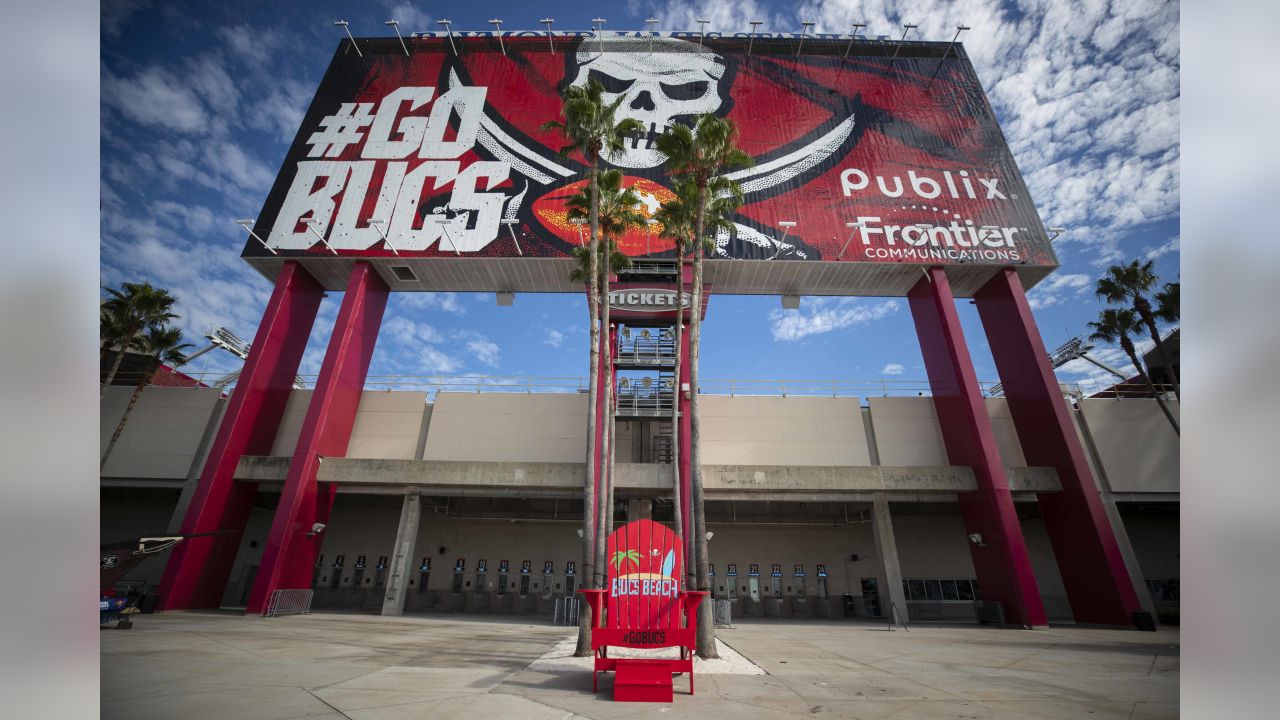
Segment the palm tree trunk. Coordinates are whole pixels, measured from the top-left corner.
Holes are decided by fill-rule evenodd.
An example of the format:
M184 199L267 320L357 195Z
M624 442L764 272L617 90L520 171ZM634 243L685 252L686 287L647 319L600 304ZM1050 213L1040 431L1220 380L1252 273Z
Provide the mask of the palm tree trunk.
M150 377L144 373L140 378L136 386L128 404L116 428L105 449L100 461L100 472L104 468L110 456L118 442L124 430L130 415L134 409Z
M127 349L132 345L140 330L136 330L128 335L126 340L121 343L121 347L117 352L115 359L100 390L100 401L105 395L106 389L111 385L117 373Z
M681 245L677 240L676 245L677 273L677 309L674 333L674 353L672 407L672 427L671 444L673 475L673 517L675 533L682 537L684 560L683 564L687 567L692 558L688 550L688 533L684 532L681 487L679 438L680 434L680 425L679 408L683 326L684 314L682 301L683 295L683 254Z
M595 480L597 476L596 453L596 439L599 372L599 328L597 323L599 303L599 285L597 241L598 221L598 167L593 163L590 173L591 191L591 233L589 249L589 347L588 425L586 449L586 467L583 499L582 578L593 588L600 587L595 568ZM574 656L587 657L594 655L591 645L591 632L592 622L590 606L581 602L579 617L579 634Z
M705 215L705 185L699 187L696 219L694 257L694 291L691 327L689 372L691 392L691 449L692 499L694 526L694 542L697 547L697 589L709 592L709 557L701 467L699 396L699 374L701 310L703 287L703 234ZM715 642L713 601L709 597L698 607L697 652L702 659L719 658Z
M1140 360L1132 343L1127 337L1121 337L1121 343L1123 348L1167 419L1176 433L1180 436L1180 426L1168 407L1161 393L1159 393L1150 379L1149 375L1145 372Z
M613 405L612 401L613 385L612 378L610 313L608 300L610 267L612 257L607 240L602 238L601 279L601 339L604 367L601 382L604 388L604 403L601 455L601 481L598 489L597 508L596 561L602 575L607 571L606 558L607 537L610 531L609 519L609 505L612 480L610 459L613 453L611 429L613 417ZM603 580L600 586L605 587Z
M1135 307L1142 322L1146 326L1164 365L1172 381L1175 397L1180 400L1180 381L1158 331L1149 303L1144 297L1141 301L1135 300Z

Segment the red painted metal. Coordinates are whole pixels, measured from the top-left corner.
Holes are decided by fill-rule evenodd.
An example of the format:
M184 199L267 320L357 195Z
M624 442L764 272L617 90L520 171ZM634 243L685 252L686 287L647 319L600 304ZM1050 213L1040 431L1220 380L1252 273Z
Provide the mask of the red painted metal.
M631 659L616 665L613 700L617 701L632 702L673 702L672 673L677 671L672 668L672 661L657 659Z
M1039 494L1039 503L1076 622L1132 625L1132 613L1142 610L1113 531L1101 503L1098 490L1018 276L1013 269L1003 269L976 293L975 300L1028 466L1055 466L1063 491Z
M683 570L683 549L680 537L664 525L648 520L637 520L624 525L610 535L607 542L607 584L603 590L581 590L593 612L592 645L596 655L593 677L593 690L600 672L616 671L623 675L621 668L637 660L608 657L608 647L658 648L681 647L681 658L666 660L666 685L670 685L670 673L690 673L690 695L693 691L693 653L696 648L697 609L707 592L682 592L680 580ZM637 672L640 676L649 677L650 669ZM625 684L651 684L647 679ZM619 696L615 681L615 700L627 699Z
M679 484L682 519L681 538L692 538L692 497L691 493L692 471L692 429L691 400L681 387L677 387L677 400L679 415L677 434L680 479ZM681 386L689 383L689 370L691 363L689 322L692 314L692 310L682 313L682 320L686 326L682 333L679 351L681 359ZM681 270L681 283L683 291L692 293L692 266L684 265ZM686 545L684 549L686 556L692 557L691 548ZM705 317L705 310L708 294L704 292L703 312Z
M977 480L977 493L959 493L959 503L967 534L981 534L982 543L969 543L975 569L984 599L1001 601L1008 623L1042 627L1048 623L989 418L962 331L947 276L941 266L925 270L926 278L917 283L908 294L949 462L972 467Z
M182 534L230 531L226 534L191 538L175 547L162 577L159 608L166 610L218 608L257 492L256 485L234 481L235 468L243 455L269 455L323 295L323 287L295 262L286 262L277 280L197 485L197 489L181 527Z
M341 457L345 456L390 289L369 263L361 261L353 267L317 382L307 410L246 611L253 614L263 612L273 590L310 587L315 559L322 541L321 534L307 535L315 522L327 524L337 486L317 484L317 474L323 457Z

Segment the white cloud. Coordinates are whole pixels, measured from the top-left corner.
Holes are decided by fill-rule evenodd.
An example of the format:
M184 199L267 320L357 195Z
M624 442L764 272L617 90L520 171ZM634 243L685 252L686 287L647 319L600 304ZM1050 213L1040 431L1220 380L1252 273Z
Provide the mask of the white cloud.
M406 36L414 32L431 31L438 29L432 21L432 16L425 12L415 5L409 2L393 0L382 0L380 4L387 8L388 15L386 19L394 19L400 23L400 32Z
M890 375L901 375L904 373L905 369L904 365L897 363L889 363L882 369L881 374Z
M1058 273L1045 280L1027 293L1028 303L1032 309L1040 310L1057 305L1073 297L1082 295L1088 290L1094 287L1094 280L1091 276L1084 274Z
M497 367L500 361L500 349L497 344L487 339L476 339L468 342L466 346L469 352L479 361L492 367Z
M1163 244L1153 247L1144 248L1145 252L1144 258L1147 260L1153 260L1163 256L1172 252L1180 252L1180 236L1175 236Z
M829 332L867 323L896 313L900 306L898 300L872 301L855 298L806 298L800 310L792 311L777 309L770 312L771 330L774 340L795 341L811 335Z
M102 86L103 101L133 121L146 125L157 126L184 133L200 134L208 130L208 111L190 86L163 69L152 67L143 70L136 75L125 78L118 77L107 71L104 76Z
M545 333L544 343L554 348L560 348L564 339L564 335L562 332L555 330L547 330Z
M439 310L444 312L462 315L466 314L466 308L459 303L457 293L451 292L439 292L437 293L407 293L401 302L406 307L423 310Z
M462 366L460 361L434 346L423 346L418 353L419 366L425 374L445 374L454 372Z

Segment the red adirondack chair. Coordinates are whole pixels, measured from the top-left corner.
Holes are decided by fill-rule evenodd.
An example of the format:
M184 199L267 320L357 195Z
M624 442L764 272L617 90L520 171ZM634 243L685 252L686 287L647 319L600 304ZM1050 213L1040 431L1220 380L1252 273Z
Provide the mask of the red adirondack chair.
M592 610L592 645L594 652L593 693L597 690L599 673L615 672L614 700L672 702L672 674L689 673L690 695L694 693L693 656L696 649L697 608L708 593L697 591L680 591L683 563L680 538L670 529L650 520L637 520L618 528L607 539L607 588L581 590ZM613 658L609 656L609 647L653 648L680 647L680 659L649 659Z

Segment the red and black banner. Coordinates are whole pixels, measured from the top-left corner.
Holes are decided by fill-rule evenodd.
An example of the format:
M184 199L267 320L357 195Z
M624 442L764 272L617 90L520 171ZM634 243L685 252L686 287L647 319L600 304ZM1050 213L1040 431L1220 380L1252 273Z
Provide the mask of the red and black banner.
M735 121L739 144L756 162L730 174L744 190L745 203L715 238L714 258L1057 265L1040 220L971 65L958 44L922 43L892 52L893 44L858 41L845 58L846 42L814 41L799 55L758 50L748 58L742 41L607 37L602 40L561 38L550 50L545 38L507 38L501 49L494 38L455 38L457 54L442 40L413 40L407 56L397 42L370 42L360 56L344 42L330 65L253 230L269 249L250 237L243 255L388 257L566 257L586 230L567 221L565 201L585 184L587 168L580 154L558 155L565 138L539 126L560 117L560 95L565 87L599 80L609 102L621 99L616 116L638 119L647 129L605 164L620 169L649 214L674 196L653 139L666 128L709 112ZM619 244L631 256L666 257L674 251L660 224L629 230Z

